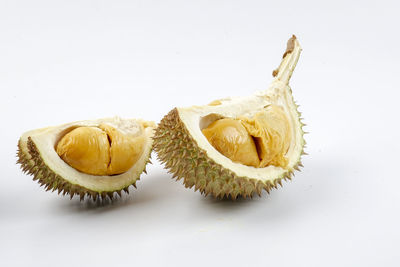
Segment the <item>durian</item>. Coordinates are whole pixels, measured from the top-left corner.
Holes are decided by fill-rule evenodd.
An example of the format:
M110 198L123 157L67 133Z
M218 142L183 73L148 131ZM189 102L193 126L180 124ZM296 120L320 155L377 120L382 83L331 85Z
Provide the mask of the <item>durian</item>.
M33 175L33 180L37 180L47 190L57 191L72 198L75 194L82 200L86 197L96 200L108 198L112 200L117 195L121 196L121 191L129 192L128 188L132 185L136 188L136 183L139 179L142 172L146 172L146 166L150 161L155 123L136 119L122 119L118 117L93 120L81 121L34 130L24 133L20 138L18 144L18 162L24 172Z
M295 170L299 170L301 163L301 157L304 153L303 123L293 98L289 82L302 50L297 39L294 35L289 40L280 65L273 73L274 79L267 90L257 92L250 96L216 100L205 106L195 106L184 108L174 108L162 119L155 131L154 142L154 148L160 160L177 180L182 179L185 186L197 190L206 195L212 195L217 198L223 198L252 197L256 192L259 196L264 189L269 193L272 188L282 185L282 180L291 179Z

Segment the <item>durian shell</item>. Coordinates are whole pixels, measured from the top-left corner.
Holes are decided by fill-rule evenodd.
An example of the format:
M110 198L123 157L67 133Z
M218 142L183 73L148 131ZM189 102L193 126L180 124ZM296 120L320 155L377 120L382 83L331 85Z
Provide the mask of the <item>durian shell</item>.
M154 149L157 153L159 160L164 163L169 172L177 180L183 179L183 183L186 188L190 188L194 187L195 191L199 191L206 196L210 194L216 198L223 198L252 197L255 192L260 196L264 189L268 194L274 188L278 188L278 185L282 186L282 180L291 180L294 174L292 170L287 172L281 177L277 177L273 180L264 181L238 176L229 169L223 167L207 156L206 152L197 146L197 142L190 136L185 126L181 121L179 117L178 110L175 108L166 115L159 124L154 137ZM295 166L293 170L301 170L298 168L303 166L300 160Z
M140 173L146 173L146 167L148 163L151 163L151 156L152 148L148 149L145 156L147 159L143 167L139 172L138 176L134 178L132 183L117 190L104 190L100 191L87 188L78 184L73 184L67 179L58 174L45 164L40 152L30 136L29 135L30 132L26 132L27 139L20 138L18 142L17 159L18 157L17 164L19 164L23 172L33 176L33 180L38 182L47 191L57 191L59 195L68 195L71 199L76 195L81 201L86 198L94 200L92 201L100 200L104 200L108 199L112 201L118 196L121 197L123 192L129 194L129 187L132 186L136 188L136 184L140 179ZM152 125L152 122L145 122L149 125ZM71 123L72 126L75 123Z
M261 196L263 189L268 193L282 185L282 180L291 180L294 175L294 171L299 171L302 166L301 157L294 166L273 179L267 180L262 180L244 176L238 176L234 172L218 163L207 155L206 151L199 147L198 143L190 134L186 126L180 118L179 109L174 108L160 122L155 132L154 141L154 149L157 153L159 160L161 161L176 180L183 179L183 183L186 188L193 188L206 196L211 195L218 199L225 198L236 199L240 197L246 198L251 197L255 194ZM289 58L294 48L295 35L289 41L281 64L278 69L273 72L274 77L287 86L291 93L288 83L298 59L301 48L297 48L297 55L293 55L294 58ZM298 117L300 121L301 128L302 146L301 155L305 155L304 148L305 142L303 136L304 132L302 128L305 124L302 121L301 114L297 111Z

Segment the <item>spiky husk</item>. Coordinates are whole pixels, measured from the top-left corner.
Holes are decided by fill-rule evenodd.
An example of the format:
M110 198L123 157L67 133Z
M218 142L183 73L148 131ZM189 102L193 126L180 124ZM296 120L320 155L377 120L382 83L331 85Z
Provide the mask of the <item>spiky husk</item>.
M273 180L263 181L246 177L240 177L230 170L217 163L212 159L208 157L205 151L198 147L196 140L193 139L179 117L179 111L175 108L168 113L161 121L156 129L154 138L154 149L157 153L158 157L172 175L177 180L183 179L183 183L187 189L194 187L195 191L199 191L206 196L210 194L216 198L228 198L235 199L239 197L247 198L253 196L256 192L260 197L263 190L269 193L272 189L282 185L282 180L289 180L293 177L293 172L303 166L300 160L294 167Z
M38 182L40 186L44 186L45 190L47 191L51 190L53 192L57 190L58 194L69 195L71 200L75 196L79 197L81 201L86 198L94 201L98 200L115 200L117 196L122 197L122 190L129 195L129 187L132 186L136 188L136 182L140 180L140 176L131 184L118 190L110 191L94 191L77 184L72 184L61 176L53 172L44 162L36 146L29 136L28 138L27 143L27 152L23 148L21 139L18 143L18 148L17 155L18 159L17 162L20 166L23 172L33 176L33 180ZM147 156L148 159L143 169L140 173L146 173L146 167L149 162L150 164L151 149Z

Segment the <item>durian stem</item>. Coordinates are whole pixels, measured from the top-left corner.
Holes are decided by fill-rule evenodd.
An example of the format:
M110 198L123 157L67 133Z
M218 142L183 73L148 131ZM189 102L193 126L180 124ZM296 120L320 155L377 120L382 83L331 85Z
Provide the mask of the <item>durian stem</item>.
M288 84L292 74L295 68L302 50L298 41L295 35L294 35L288 40L287 44L287 48L283 56L283 58L280 65L277 69L273 71L273 75L275 78L274 82L275 82L279 81L285 83L283 84Z

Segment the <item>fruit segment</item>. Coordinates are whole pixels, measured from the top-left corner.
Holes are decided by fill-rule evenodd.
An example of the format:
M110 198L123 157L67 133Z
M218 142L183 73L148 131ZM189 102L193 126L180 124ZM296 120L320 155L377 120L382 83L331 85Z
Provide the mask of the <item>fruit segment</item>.
M178 107L171 110L160 122L155 132L154 141L154 148L160 160L176 180L182 179L185 187L192 188L206 195L210 194L217 198L225 198L250 197L256 192L259 196L263 190L269 192L278 185L282 185L282 181L291 179L295 171L302 167L301 158L304 153L305 144L302 118L292 94L292 90L289 85L289 81L296 66L302 49L296 37L292 36L289 40L281 62L278 68L273 71L273 80L268 88L248 96L240 97L228 97L217 100L203 106Z
M214 122L205 129L201 130L211 144L215 148L222 154L229 158L233 161L250 166L258 167L260 163L257 152L256 146L252 138L248 133L240 121L232 119L221 119Z
M112 199L117 195L121 196L121 191L129 192L128 188L132 185L136 187L136 183L140 178L141 173L146 171L146 165L150 162L155 124L151 122L137 119L122 119L118 117L93 120L80 121L29 131L21 136L18 143L18 162L24 172L33 175L33 179L37 181L48 190L57 190L59 194L69 194L71 198L78 194L81 200L88 196L94 200L107 198Z
M84 173L96 175L106 175L109 162L110 162L110 146L106 132L96 127L79 127L66 134L58 143L56 149L57 154L67 163L74 168Z
M291 143L291 138L292 138L290 125L287 116L284 112L283 108L277 105L267 105L261 112L256 113L253 118L241 118L243 124L248 132L255 140L259 157L261 161L259 167L265 167L271 165L281 167L286 167L288 162L288 161L285 155L288 150Z
M145 142L144 136L135 137L122 132L111 126L106 124L102 124L97 127L80 127L75 129L68 133L58 142L56 150L58 155L67 163L74 168L84 173L95 175L113 175L122 173L128 170L136 161L142 153Z

